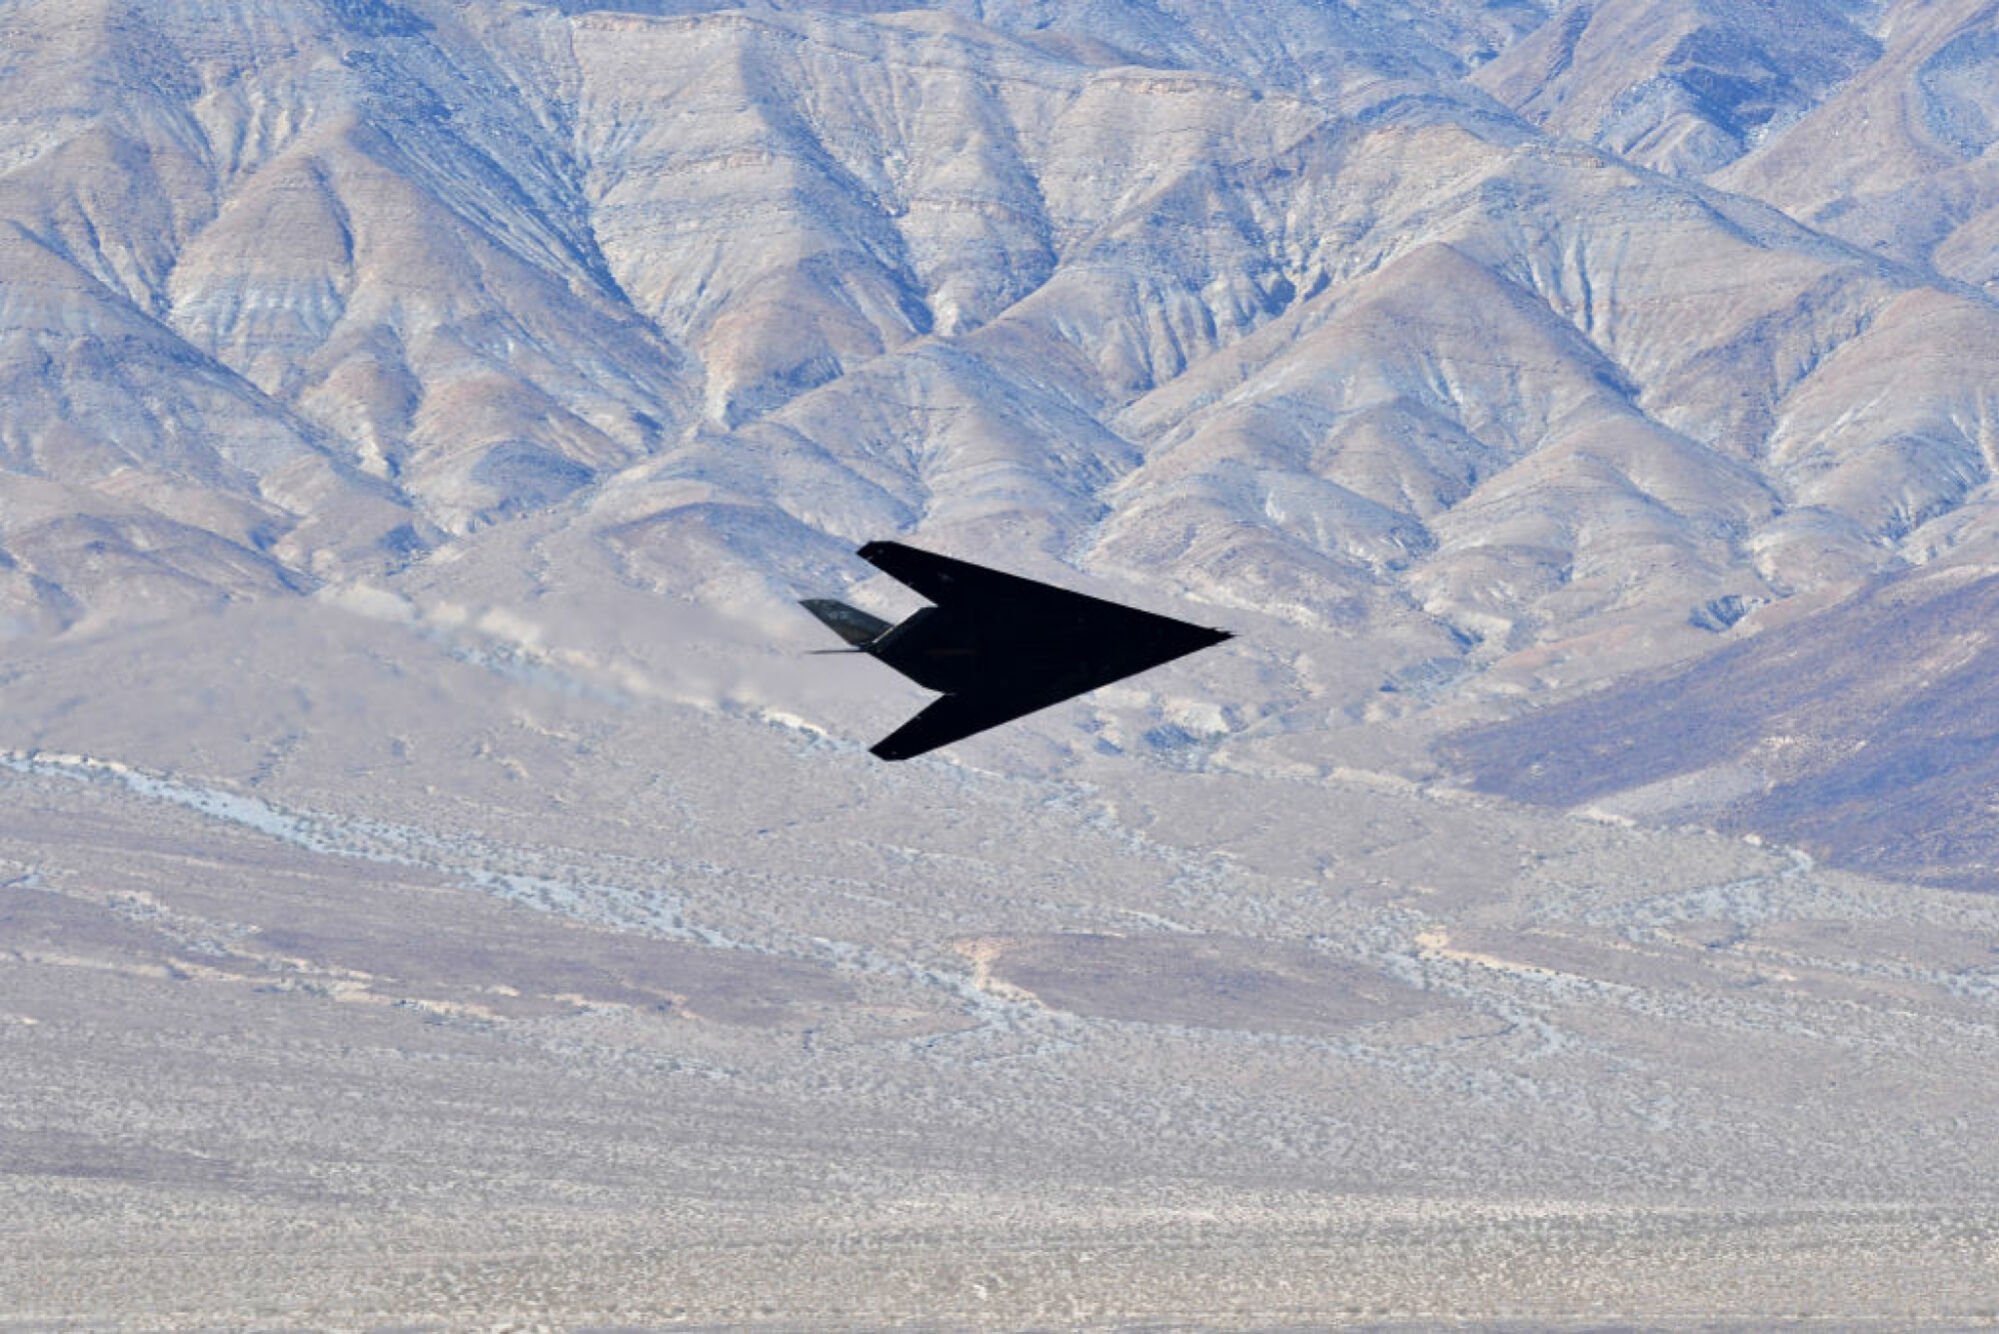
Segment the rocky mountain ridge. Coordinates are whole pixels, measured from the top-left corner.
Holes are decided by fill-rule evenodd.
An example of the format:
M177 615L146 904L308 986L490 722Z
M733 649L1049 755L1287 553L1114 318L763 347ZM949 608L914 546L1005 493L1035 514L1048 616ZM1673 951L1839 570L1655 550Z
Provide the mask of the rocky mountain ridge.
M1989 370L1999 339L1991 228L1990 4L1366 6L1238 1L1225 5L487 5L19 0L0 11L0 219L4 616L16 637L93 634L220 603L386 584L414 601L663 595L719 609L763 635L792 591L851 579L842 548L889 533L1059 577L1075 569L1142 597L1205 600L1251 628L1253 699L1216 736L1288 736L1419 714L1419 732L1703 656L1930 564L1984 560L1998 428ZM602 656L614 635L576 617L574 653Z

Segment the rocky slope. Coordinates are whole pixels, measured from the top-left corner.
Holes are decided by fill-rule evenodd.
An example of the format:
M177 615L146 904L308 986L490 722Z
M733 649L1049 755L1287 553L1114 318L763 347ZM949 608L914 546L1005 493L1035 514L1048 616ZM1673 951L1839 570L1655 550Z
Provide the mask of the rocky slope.
M87 634L233 599L294 597L388 579L420 601L669 594L716 608L754 638L793 589L851 578L842 547L889 533L1059 576L1079 569L1134 596L1205 600L1249 631L1255 702L1218 726L1290 734L1419 712L1435 726L1703 655L1959 549L1989 527L1999 313L1989 282L1990 8L1976 4L1479 6L1441 1L1359 9L1271 0L1213 5L525 5L21 0L0 11L0 283L5 624L15 635ZM572 651L604 657L620 634L577 618Z
M1232 0L557 4L446 0L0 0L0 1072L0 1326L84 1328L1238 1328L1989 1324L1999 1229L1999 909L1991 789L1995 319L1981 191L1989 8L1968 4ZM1236 630L1235 641L904 765L865 750L929 697L866 658L805 656L830 643L793 597L836 594L891 616L917 604L851 552L890 535Z
M1463 734L1448 743L1449 756L1475 773L1479 786L1529 801L1566 805L1580 801L1635 818L1707 824L1782 838L1830 860L1908 879L1983 890L1994 884L1995 811L1994 654L1988 641L1999 585L1990 565L1952 565L1877 584L1837 607L1738 644L1691 669L1639 680L1533 713L1529 719Z

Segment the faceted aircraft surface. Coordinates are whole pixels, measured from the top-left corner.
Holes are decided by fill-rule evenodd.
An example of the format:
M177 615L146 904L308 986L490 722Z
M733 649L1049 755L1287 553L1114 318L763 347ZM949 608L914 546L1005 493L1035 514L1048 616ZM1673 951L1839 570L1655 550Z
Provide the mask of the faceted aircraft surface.
M1233 637L1229 632L1198 626L890 542L877 541L859 548L858 555L934 603L894 626L834 600L807 599L802 604L857 651L871 655L942 697L870 750L884 760L905 760Z

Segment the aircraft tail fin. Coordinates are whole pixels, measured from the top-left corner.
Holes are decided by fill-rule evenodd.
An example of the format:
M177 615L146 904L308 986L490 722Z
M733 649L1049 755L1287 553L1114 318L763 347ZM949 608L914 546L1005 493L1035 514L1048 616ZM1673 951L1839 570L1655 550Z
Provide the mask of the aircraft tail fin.
M857 648L865 647L892 627L890 623L835 600L827 599L805 599L800 604L849 644Z

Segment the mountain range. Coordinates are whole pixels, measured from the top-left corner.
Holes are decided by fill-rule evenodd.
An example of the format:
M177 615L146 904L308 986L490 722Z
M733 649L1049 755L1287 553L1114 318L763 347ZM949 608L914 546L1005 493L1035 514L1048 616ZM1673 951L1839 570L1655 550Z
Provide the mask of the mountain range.
M791 596L853 580L845 549L878 535L1211 609L1261 645L1206 745L1324 760L1387 745L1407 773L1442 772L1415 744L1594 689L1737 662L1769 628L1828 637L1860 665L1799 707L1836 716L1899 670L1844 609L1943 568L1981 577L1990 544L1999 316L1999 39L1988 3L1419 3L1358 7L1272 0L1156 4L533 5L16 0L0 11L0 387L0 598L15 643L102 635L243 600L335 597L378 586L424 603L543 564L545 588L633 590L712 608L768 634ZM1682 726L1669 709L1634 747L1670 769ZM1754 818L1780 837L1798 824L1775 774ZM1600 776L1565 787L1490 780L1559 804L1603 795ZM1763 743L1756 717L1722 711L1744 751ZM1950 632L1912 612L1908 645ZM576 625L578 655L602 651L603 630Z
M1999 7L1988 0L622 0L0 0L0 1219L0 1326L30 1328L1129 1328L1968 1327L1992 1320L1999 1167L1998 651ZM900 623L920 601L855 554L884 538L1234 634L1229 641L903 763L867 751L935 697L827 635L797 600L828 597Z

